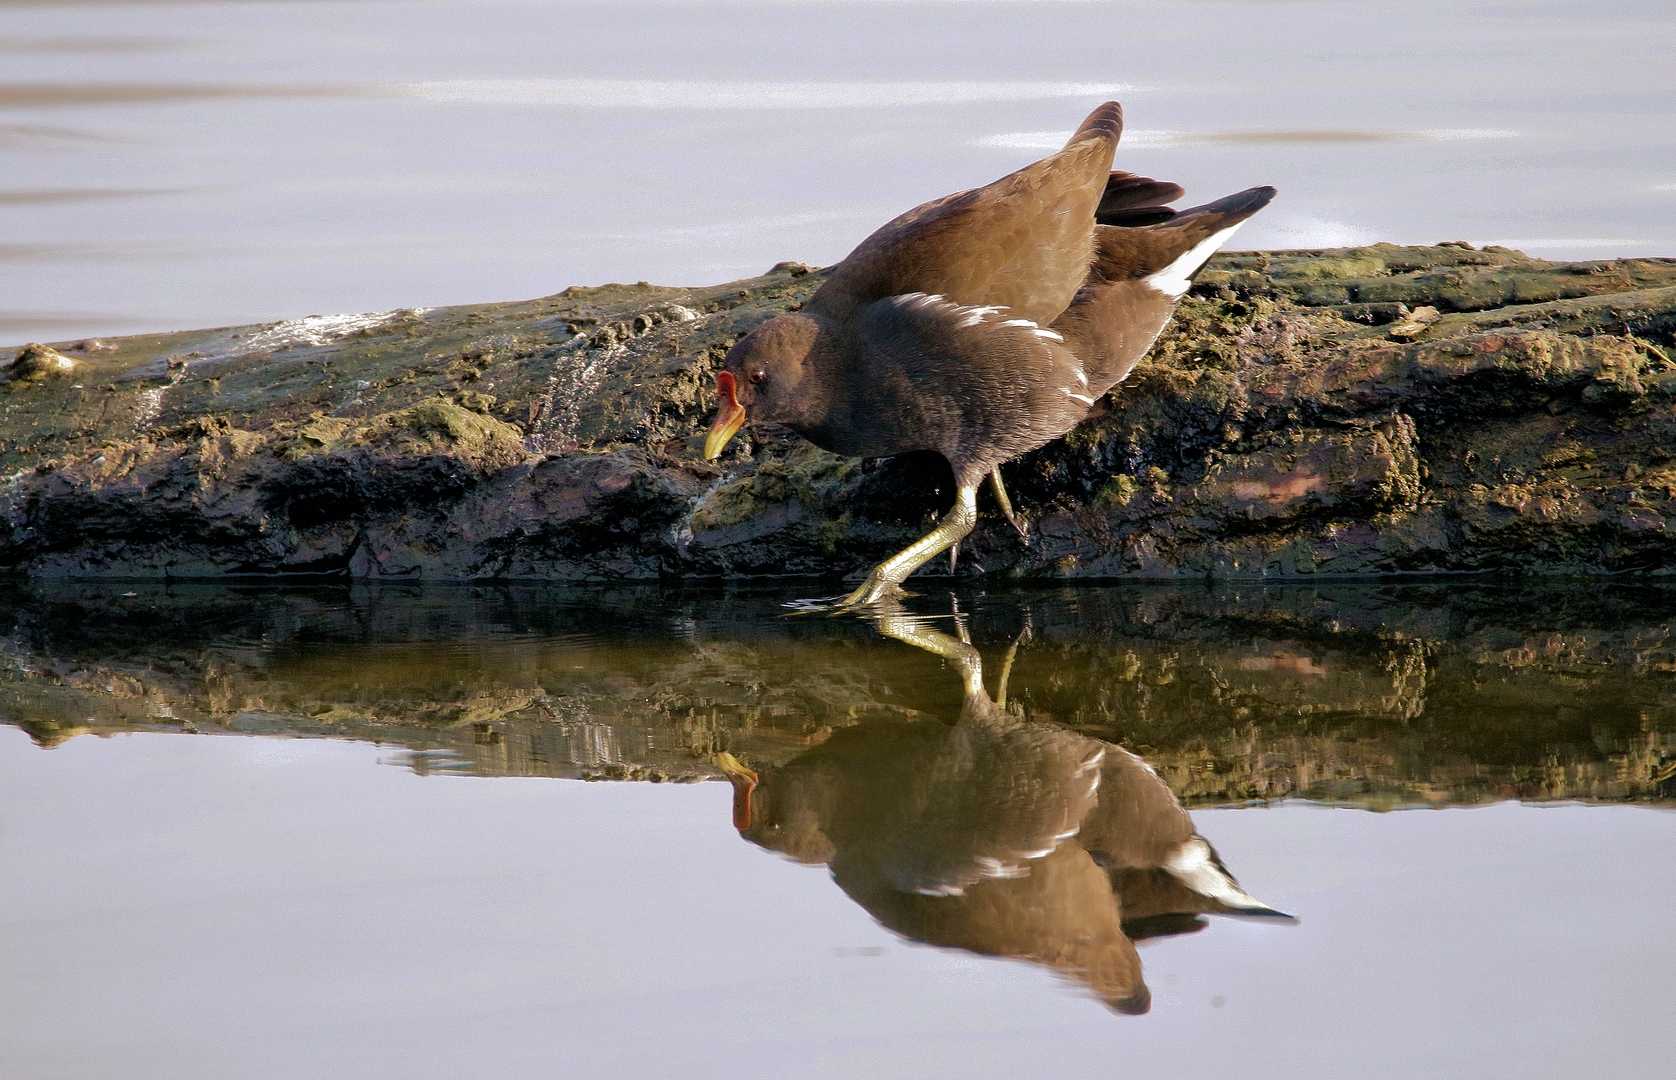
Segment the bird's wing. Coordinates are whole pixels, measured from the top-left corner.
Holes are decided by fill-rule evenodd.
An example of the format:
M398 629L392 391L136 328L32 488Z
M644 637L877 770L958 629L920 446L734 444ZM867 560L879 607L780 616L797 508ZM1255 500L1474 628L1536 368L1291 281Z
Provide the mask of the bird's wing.
M1096 228L1098 250L1089 284L1097 284L1142 278L1177 298L1188 288L1192 277L1237 227L1268 204L1276 194L1275 188L1265 186L1252 188L1203 205L1176 212L1166 221L1146 228Z
M864 309L858 322L861 364L853 410L867 412L870 423L890 423L896 430L879 444L893 454L909 449L937 449L951 462L961 483L975 482L1000 462L1039 446L1073 427L1093 404L1081 363L1060 334L996 305L960 305L939 297L914 292L878 301Z
M945 297L963 305L1006 306L1015 316L1046 324L1064 310L1084 281L1093 251L1094 213L1106 189L1112 156L1122 129L1121 106L1109 101L1090 115L1062 151L983 187L950 195L910 210L873 233L837 266L807 307L841 314L885 297L916 292Z

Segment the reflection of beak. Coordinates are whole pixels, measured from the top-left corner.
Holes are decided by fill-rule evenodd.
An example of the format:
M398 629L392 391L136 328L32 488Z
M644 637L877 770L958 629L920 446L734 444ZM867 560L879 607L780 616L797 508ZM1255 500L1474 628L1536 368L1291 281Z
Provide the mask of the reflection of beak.
M759 782L759 774L745 766L729 753L722 752L715 755L715 763L727 776L734 788L733 821L735 828L742 832L749 828L751 819L750 795Z
M722 451L746 420L745 410L738 402L734 376L730 372L722 371L717 373L717 387L720 400L720 407L706 438L704 453L706 460L714 460Z

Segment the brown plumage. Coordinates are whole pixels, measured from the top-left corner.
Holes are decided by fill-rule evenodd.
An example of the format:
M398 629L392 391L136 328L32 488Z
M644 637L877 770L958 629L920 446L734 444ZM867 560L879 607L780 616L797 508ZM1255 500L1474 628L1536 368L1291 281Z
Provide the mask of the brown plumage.
M1199 269L1231 230L1273 198L1273 188L1257 188L1179 213L1161 204L1181 195L1179 186L1110 170L1122 127L1122 107L1110 101L1094 111L1060 152L987 185L926 203L885 224L838 264L800 313L770 319L732 347L717 378L722 405L706 443L712 458L746 421L778 422L835 453L877 458L926 449L941 453L952 466L958 489L956 505L934 532L878 567L840 607L877 603L934 554L958 544L975 522L975 489L988 476L1014 525L997 467L1068 432L1146 353Z

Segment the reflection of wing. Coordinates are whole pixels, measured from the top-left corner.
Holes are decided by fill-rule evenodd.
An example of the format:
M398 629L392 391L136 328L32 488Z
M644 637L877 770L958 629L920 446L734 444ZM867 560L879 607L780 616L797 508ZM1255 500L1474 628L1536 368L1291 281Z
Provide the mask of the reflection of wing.
M1102 779L1098 805L1086 818L1078 841L1106 867L1160 867L1175 847L1195 834L1191 818L1163 781L1141 757L1115 746L1109 746L1101 767Z
M892 823L877 845L862 845L878 863L877 871L896 889L926 895L956 895L982 879L1026 877L1031 861L1046 857L1077 832L1082 818L1094 806L1103 751L1097 742L1051 728L974 724L963 718L922 775L923 786L911 799L913 810Z
M1059 729L1020 723L1000 713L1004 720L966 715L954 728L936 722L867 724L837 732L825 743L765 776L753 799L754 815L748 838L804 861L827 861L850 876L876 879L885 887L926 895L955 895L983 879L1018 877L1074 834L1096 802L1103 748L1099 743Z
M957 896L929 896L897 890L875 877L834 866L834 881L886 927L917 941L989 955L1011 957L1041 963L1088 984L1112 1009L1129 1014L1146 1013L1150 999L1135 946L1123 932L1107 877L1083 849L1069 843L1031 865L1027 876L982 881Z
M1125 921L1207 912L1287 918L1241 890L1209 843L1196 833L1191 818L1160 777L1140 757L1112 745L1105 754L1098 806L1085 818L1078 842L1110 873L1122 903Z
M911 210L878 229L841 262L807 305L810 310L843 311L890 296L918 292L944 296L963 305L1006 305L1020 317L1046 324L1063 311L1085 279L1092 252L1094 212L1103 194L1122 124L1121 108L1112 101L1091 114L1064 150L981 188L949 195Z

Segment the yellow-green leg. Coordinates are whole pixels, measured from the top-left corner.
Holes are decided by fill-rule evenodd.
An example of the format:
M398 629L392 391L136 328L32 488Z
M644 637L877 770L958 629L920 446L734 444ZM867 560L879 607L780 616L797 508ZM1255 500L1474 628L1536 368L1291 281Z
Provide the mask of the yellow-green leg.
M955 504L935 529L908 547L876 566L861 586L836 605L840 611L878 603L881 599L901 595L901 583L927 561L957 543L972 531L976 520L976 485L958 488Z
M1006 520L1013 526L1027 545L1029 541L1027 528L1016 515L1004 486L999 467L995 467L989 475L992 491ZM949 549L949 575L954 577L961 542L957 541Z
M993 493L1005 518L1012 525L1022 538L1028 541L1028 535L1026 527L1016 516L1004 486L998 466L990 472L989 477Z

